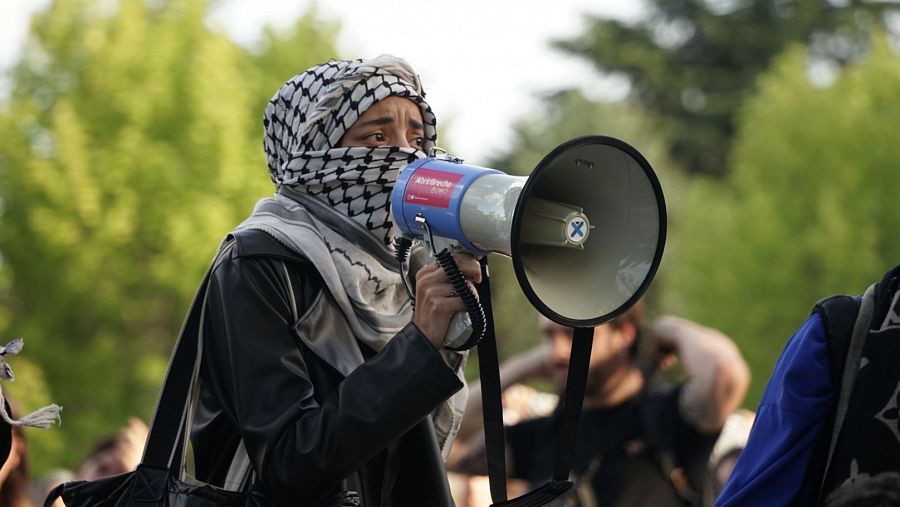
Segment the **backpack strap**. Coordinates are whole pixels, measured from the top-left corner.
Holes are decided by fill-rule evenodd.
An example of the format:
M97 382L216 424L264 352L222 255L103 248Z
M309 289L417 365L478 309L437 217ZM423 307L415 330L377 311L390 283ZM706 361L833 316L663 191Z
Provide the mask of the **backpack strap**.
M833 383L834 387L839 389L833 427L819 490L820 501L829 471L836 446L847 412L851 395L855 385L867 333L871 322L874 306L876 283L867 289L862 298L851 332L842 336L849 336L849 341L839 383ZM829 328L829 338L831 338L831 332Z
M853 327L856 322L862 300L862 296L835 295L821 300L815 304L811 314L818 314L822 320L826 336L827 353L830 367L831 383L835 388L840 385L850 344Z
M184 451L190 428L190 406L197 383L202 353L202 327L208 286L211 275L220 262L231 253L234 243L230 235L221 244L193 299L188 315L183 324L168 366L149 431L140 465L146 469L169 470L177 477L182 473L184 461Z

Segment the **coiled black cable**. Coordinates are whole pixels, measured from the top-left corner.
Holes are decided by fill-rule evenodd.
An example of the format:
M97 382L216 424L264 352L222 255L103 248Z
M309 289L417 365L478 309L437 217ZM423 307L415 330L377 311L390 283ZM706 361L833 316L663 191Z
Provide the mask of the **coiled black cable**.
M486 318L484 308L467 282L461 271L448 250L445 249L436 254L436 259L446 274L454 290L462 299L465 305L472 324L472 331L467 341L457 347L445 347L451 350L457 351L466 350L480 343L484 335L486 324Z
M401 265L406 262L408 255L412 245L412 241L408 238L401 236L395 236L394 239L395 254L395 258Z
M416 299L408 278L404 273L404 265L407 261L408 255L412 245L412 241L406 237L400 236L394 237L395 257L399 265L399 269L401 277L403 280L404 287L411 301L414 309Z

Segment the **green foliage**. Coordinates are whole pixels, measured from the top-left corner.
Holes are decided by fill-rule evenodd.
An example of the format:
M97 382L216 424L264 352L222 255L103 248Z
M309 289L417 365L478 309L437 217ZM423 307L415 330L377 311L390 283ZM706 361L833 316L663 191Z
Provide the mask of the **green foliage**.
M38 472L54 466L72 466L98 438L121 427L132 414L149 421L171 348L197 284L223 235L247 215L256 199L272 192L261 150L262 105L286 78L312 63L334 56L332 24L317 24L314 12L303 17L290 37L269 31L259 52L249 52L205 26L206 0L143 3L139 0L121 0L112 13L106 3L86 0L57 0L33 21L31 39L21 63L14 69L12 95L0 108L0 309L0 334L26 337L26 358L37 366L27 374L38 385L9 390L28 409L53 401L65 406L63 426L46 432L29 432Z
M834 293L858 294L900 260L900 214L897 209L900 149L894 135L900 121L900 59L889 47L885 37L879 35L865 61L848 67L829 88L812 85L805 72L808 54L798 46L777 59L772 69L760 80L760 92L742 112L732 160L733 172L724 184L698 182L686 203L686 214L674 250L675 269L665 298L674 310L724 330L738 341L755 376L747 404L754 406L784 345L817 300Z
M263 110L266 103L283 83L300 71L338 56L334 41L334 35L340 31L340 23L336 21L322 20L313 4L310 10L300 17L289 29L282 31L269 27L264 28L261 44L254 52L253 64L259 74L247 84L255 87L251 95L256 96L254 114L258 116L257 112Z
M841 66L861 53L872 27L881 24L886 12L896 12L897 2L802 0L652 0L647 2L647 13L637 24L596 17L589 19L585 32L574 39L557 43L559 47L588 59L601 71L625 75L632 84L632 98L667 122L672 140L672 154L683 168L693 173L723 175L726 171L726 161L735 126L735 114L744 100L753 94L756 77L767 69L772 59L793 42L808 44L817 57Z

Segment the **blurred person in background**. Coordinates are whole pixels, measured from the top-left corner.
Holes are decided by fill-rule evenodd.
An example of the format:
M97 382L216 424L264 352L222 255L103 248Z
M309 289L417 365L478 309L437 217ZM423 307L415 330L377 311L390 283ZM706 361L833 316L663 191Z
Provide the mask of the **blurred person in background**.
M0 507L29 507L33 506L29 493L30 476L29 471L28 446L21 426L11 426L11 432L10 451L0 470ZM6 424L5 431L10 431L10 426Z
M55 404L50 404L20 418L16 418L19 410L9 396L0 389L0 458L3 462L0 472L0 507L24 507L31 506L28 448L23 429L25 427L49 428L54 422L59 422L61 407ZM7 358L18 354L23 350L24 342L23 338L16 338L0 348L0 381L13 381L15 376Z
M46 499L51 491L62 484L74 480L74 475L72 471L64 468L58 468L48 472L32 483L30 490L33 503L37 505L44 505ZM50 505L53 507L65 507L63 500L58 498Z
M406 292L392 249L391 192L400 168L433 152L437 124L416 73L406 61L387 54L370 60L330 61L296 74L272 97L264 113L264 151L276 196L258 202L253 213L228 236L211 268L207 291L201 295L203 348L199 400L191 436L197 480L235 490L248 490L274 504L314 506L355 505L422 505L448 507L452 504L442 453L448 452L466 401L462 370L466 355L446 350L443 343L452 315L466 309L443 270L434 262L416 272L415 308ZM464 277L473 282L480 281L480 266L472 256L454 256Z
M662 317L645 332L641 302L613 321L595 328L583 411L578 428L572 472L575 487L566 499L566 505L663 506L710 505L713 497L707 461L727 416L740 405L749 382L749 371L737 347L722 333L676 317ZM535 488L552 476L557 441L559 410L553 414L506 428L510 477L525 479ZM574 330L541 317L538 324L545 341L544 345L508 359L501 367L501 383L504 388L535 378L553 379L559 393L564 389ZM455 472L485 474L486 468L480 389L474 384L464 418L448 467ZM688 378L683 384L651 388L637 362L638 342L645 334L659 353L656 360L665 366L672 362L673 354L682 361Z
M714 482L716 496L721 491L732 471L740 454L746 445L756 413L746 409L740 409L729 415L722 429L711 454L709 464Z
M74 473L63 469L55 470L40 479L32 488L32 496L42 503L53 489L62 484L74 480L92 481L134 471L140 462L148 434L148 427L143 421L136 417L130 417L126 425L115 434L98 442L81 461ZM60 497L53 502L52 507L64 507L64 502Z
M148 427L143 421L135 417L130 417L127 425L113 436L100 441L84 459L77 469L74 475L76 480L94 480L133 471L140 462L148 432Z
M899 265L891 269L861 297L833 296L816 303L810 315L790 338L777 362L761 399L747 444L717 502L716 506L820 506L830 492L857 478L900 470L900 362L900 271Z

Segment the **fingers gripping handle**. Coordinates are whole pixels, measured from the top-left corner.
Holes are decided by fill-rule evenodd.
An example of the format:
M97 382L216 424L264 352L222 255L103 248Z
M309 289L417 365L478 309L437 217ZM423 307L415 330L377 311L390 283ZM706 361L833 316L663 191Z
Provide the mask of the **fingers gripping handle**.
M458 313L452 318L444 341L446 348L456 351L466 350L479 344L484 335L485 327L485 312L482 305L451 255L446 248L439 253L432 254L446 274L454 292L461 297L467 309L466 313ZM412 242L407 237L395 237L395 257L400 266L400 273L404 272L404 265L407 261ZM408 277L401 275L408 295L415 305L415 296Z
M438 262L446 274L454 290L462 299L471 323L471 331L467 339L458 344L456 339L445 345L448 349L456 351L466 350L479 344L484 335L486 318L484 308L468 283L448 250L444 249L436 256ZM454 324L458 321L459 313L451 323L450 332L459 326ZM464 336L465 328L459 335Z

